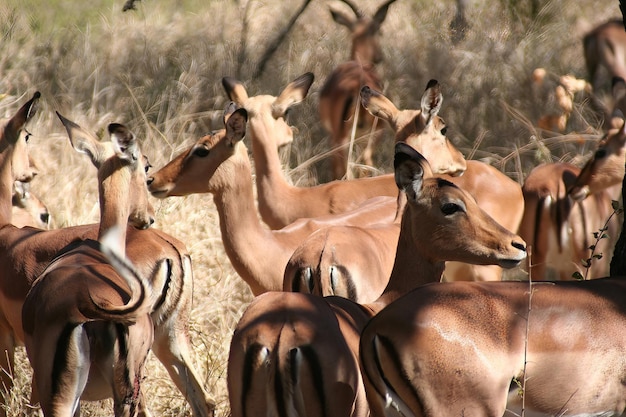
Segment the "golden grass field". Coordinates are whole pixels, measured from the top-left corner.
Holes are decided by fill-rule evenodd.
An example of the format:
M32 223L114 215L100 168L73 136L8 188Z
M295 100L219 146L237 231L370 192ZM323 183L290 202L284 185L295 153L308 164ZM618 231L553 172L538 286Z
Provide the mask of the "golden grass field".
M42 92L40 110L27 129L33 134L30 145L41 172L31 187L49 207L55 228L98 221L96 172L87 159L73 151L55 111L102 135L109 122L123 122L142 138L142 147L156 170L202 134L222 127L221 117L226 100L220 78L230 75L245 81L250 94L275 93L303 72L312 71L317 78L305 102L293 111L290 122L297 128L294 143L283 151L293 183L306 184L327 179L327 161L317 156L326 150L326 136L317 119L317 93L330 69L349 57L348 31L332 22L326 1L312 0L258 77L251 79L263 53L303 1L205 0L142 0L135 11L122 13L123 0L68 1L6 0L0 4L0 117L10 116L36 89ZM532 70L544 66L553 81L562 74L586 76L581 40L586 31L609 18L619 16L618 1L538 0L541 8L537 16L513 0L472 1L467 13L471 26L465 40L453 46L447 28L456 8L454 0L399 0L390 7L381 38L385 60L380 67L387 96L400 108L417 108L427 80L437 78L443 85L444 102L440 114L449 125L448 135L468 158L484 158L521 183L532 166L548 160L568 160L581 165L602 129L584 97L575 96L575 108L564 135L536 129L538 117L556 110L554 100L544 89L540 94L531 87ZM216 209L209 194L154 201L158 227L185 242L192 255L195 279L194 308L191 327L197 367L218 404L217 417L230 415L226 387L226 364L232 328L253 296L232 268L222 246ZM151 355L145 387L149 406L155 416L187 416L191 411L159 362ZM9 399L8 416L32 415L27 407L29 392L29 367L22 350L14 376L17 386ZM111 414L111 402L83 404L83 416L102 416ZM378 159L380 171L390 171L391 146L384 147ZM370 13L383 2L360 1Z

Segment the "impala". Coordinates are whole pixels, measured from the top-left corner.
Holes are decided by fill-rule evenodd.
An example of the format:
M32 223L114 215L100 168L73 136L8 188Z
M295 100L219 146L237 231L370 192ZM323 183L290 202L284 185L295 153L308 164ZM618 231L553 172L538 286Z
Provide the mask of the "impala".
M594 89L598 90L601 83L600 68L604 67L610 79L613 77L620 77L626 80L626 33L622 19L614 19L606 22L598 26L584 36L583 41L584 56L588 73L588 78Z
M624 175L624 168L626 129L623 118L614 118L612 122L613 128L609 130L600 142L593 156L582 169L567 163L549 163L535 167L529 174L523 186L525 202L525 211L519 232L532 248L532 258L529 270L534 280L553 278L564 280L570 279L576 271L589 278L601 277L608 273L608 261L619 230L619 220L614 216L608 224L607 237L596 242L593 234L603 228L613 211L612 200L617 200L621 192L621 182ZM593 259L588 270L581 261L590 258L590 245L595 245L594 253L603 255L603 259Z
M54 230L43 230L32 228L17 228L11 224L11 200L13 181L18 180L27 181L31 172L28 168L28 155L24 136L20 134L28 118L33 114L34 105L39 97L38 92L33 99L20 108L0 132L0 164L4 167L0 181L0 353L0 378L3 385L3 391L12 389L12 379L8 377L10 370L14 369L14 348L23 343L22 306L33 281L40 275L55 255L73 241L97 238L98 225L77 226ZM172 260L170 282L161 295L161 301L155 308L152 315L155 326L155 340L152 347L154 352L190 404L195 416L208 416L213 412L214 405L202 385L193 365L187 323L191 308L192 274L190 257L183 243L157 230L137 230L131 227L127 232L126 248L128 257L135 266L141 276L152 277L165 258ZM4 407L0 406L0 415L5 415Z
M158 171L151 175L148 180L149 191L157 198L188 195L194 193L211 193L219 215L220 229L225 250L235 270L248 285L255 296L267 291L280 291L283 285L283 270L292 253L309 234L323 227L339 224L359 224L363 222L360 210L311 219L302 219L280 230L269 230L260 222L254 201L251 166L247 150L242 141L246 131L247 111L230 102L224 116L226 128L201 138ZM384 210L392 220L394 215L389 199L377 199L368 204L371 210Z
M395 264L387 286L382 296L372 304L361 305L341 297L319 297L301 293L269 292L255 299L244 313L235 330L231 344L228 367L228 385L233 417L257 415L364 416L368 414L358 362L358 345L360 332L368 320L396 298L422 284L441 280L445 259L486 264L495 263L505 267L513 267L525 258L525 246L519 237L506 230L479 208L471 196L445 179L431 177L427 161L408 145L400 143L396 145L395 169L398 188L406 193L407 202L402 218Z
M396 253L400 226L397 222L367 227L347 226L331 226L316 231L306 238L289 259L285 268L283 282L283 290L308 293L320 296L336 295L347 298L358 303L367 303L376 300L381 294L387 284Z
M98 171L100 206L100 221L97 239L80 241L61 251L34 282L24 302L22 311L26 351L33 369L33 390L32 403L39 402L45 416L72 416L80 414L80 400L100 400L113 396L115 416L136 416L142 399L141 382L144 377L144 366L154 335L150 313L161 295L169 274L171 259L162 260L151 282L138 274L133 265L125 261L126 229L128 224L141 229L147 228L154 222L152 206L148 202L145 171L137 139L125 126L113 122L107 127L112 141L100 143L93 136L76 134L77 125L59 115L67 129L74 150L89 156Z
M35 195L30 190L30 182L15 181L13 185L12 208L12 223L18 227L30 226L45 229L50 229L50 214L48 209L44 203ZM34 178L38 173L38 169L33 159L29 154L28 162L32 172L31 175Z
M301 218L311 218L348 211L356 208L372 197L381 196L391 196L386 210L378 214L363 211L362 225L392 221L395 208L396 187L392 175L346 181L335 181L311 187L299 187L291 185L284 176L277 148L293 141L293 131L286 121L286 114L292 106L302 101L306 96L314 78L313 74L305 73L287 85L276 97L269 95L261 95L250 97L242 83L230 77L223 78L222 83L230 99L247 110L249 116L247 134L251 139L256 178L258 209L262 219L272 229L279 229L288 225Z
M459 282L423 286L397 300L371 320L362 332L360 346L361 368L372 416L502 416L507 408L517 412L523 408L528 415L591 416L622 416L626 403L625 379L626 329L626 279L617 277L583 281L537 282L491 282L487 283Z
M293 80L277 97L266 95L249 97L242 83L228 76L223 79L224 88L231 99L248 111L249 118L248 127L252 143L255 167L259 211L263 220L273 229L283 227L300 218L323 216L357 208L364 217L354 224L365 225L392 221L397 206L389 199L384 211L379 214L369 212L358 206L373 196L397 196L397 189L392 174L346 181L336 181L312 187L296 187L289 185L283 174L276 148L293 140L293 133L285 120L285 115L292 105L303 100L313 80L313 74L307 73ZM425 124L400 134L397 140L409 140L419 150L423 152L437 172L458 175L465 169L465 161L462 154L453 146L442 132L441 122L438 129ZM423 117L437 120L441 95L438 85L434 84L424 92L420 110L412 111L416 115L429 115Z
M395 132L396 142L403 141L414 147L429 161L434 174L442 176L468 192L475 198L480 207L508 230L517 230L524 212L524 200L520 185L495 168L479 161L465 161L462 155L447 138L444 142L437 139L437 135L429 132L439 132L442 137L447 129L444 121L438 115L443 99L440 84L435 80L430 80L421 101L422 110L400 110L384 95L366 86L361 89L361 100L365 108L374 115L387 122ZM445 280L501 280L502 270L497 266L465 265L455 262L449 262L446 267Z
M14 186L12 200L12 224L19 227L29 226L44 229L50 229L50 213L46 205L35 195L30 190L30 183L15 181Z
M399 229L397 225L388 223L383 225L370 226L361 228L334 226L313 233L294 251L285 268L283 289L320 295L339 295L358 302L369 302L378 298L385 288L393 267ZM445 177L472 194L483 209L510 230L517 230L523 214L524 202L520 186L495 168L480 162L468 161L466 166L462 156L449 141L431 141L438 136L434 133L446 128L437 116L442 100L439 84L433 79L428 85L422 100L422 111L410 110L399 111L387 98L365 86L362 90L362 101L366 108L390 123L396 132L396 140L409 143L419 150L426 150L425 155L437 155L443 146L447 151L442 155L452 155L450 159L434 156L426 159L430 161L439 161L442 167L438 173L468 168L463 177ZM448 261L444 275L444 280L501 280L502 269L495 265L472 265ZM426 132L422 137L414 132Z
M336 67L326 80L320 91L319 102L319 109L320 119L324 127L330 135L330 146L334 151L331 156L332 174L334 179L342 179L346 174L351 175L348 169L348 151L347 147L352 127L356 122L360 131L366 131L374 125L374 120L359 104L359 90L364 85L369 85L378 90L382 90L381 81L373 66L382 60L381 49L377 38L381 26L386 17L388 8L396 0L388 0L379 7L373 17L365 16L363 12L348 0L341 0L353 10L353 15L347 14L339 9L331 9L332 16L335 21L349 29L352 37L351 60L343 63ZM367 165L372 165L372 140L363 152L363 162Z

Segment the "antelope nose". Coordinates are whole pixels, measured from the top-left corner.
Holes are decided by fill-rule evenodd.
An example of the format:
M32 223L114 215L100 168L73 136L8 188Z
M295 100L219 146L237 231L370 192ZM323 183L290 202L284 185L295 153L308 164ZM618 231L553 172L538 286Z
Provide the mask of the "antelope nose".
M512 242L512 246L522 251L526 252L526 245L524 242L514 241Z
M147 185L150 186L154 181L154 177L148 177L147 180Z

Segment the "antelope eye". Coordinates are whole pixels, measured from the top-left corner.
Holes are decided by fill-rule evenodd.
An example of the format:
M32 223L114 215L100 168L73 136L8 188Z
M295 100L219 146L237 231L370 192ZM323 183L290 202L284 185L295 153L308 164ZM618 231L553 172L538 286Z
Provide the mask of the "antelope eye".
M441 209L442 213L447 216L451 215L458 212L463 212L463 208L458 204L449 202L447 203L442 204Z
M607 152L605 148L600 148L596 150L594 157L597 158L604 158L607 154Z
M193 155L196 156L201 157L205 157L209 155L210 151L205 147L198 147L193 151Z
M445 136L447 132L448 128L447 127L443 127L441 130L441 134Z

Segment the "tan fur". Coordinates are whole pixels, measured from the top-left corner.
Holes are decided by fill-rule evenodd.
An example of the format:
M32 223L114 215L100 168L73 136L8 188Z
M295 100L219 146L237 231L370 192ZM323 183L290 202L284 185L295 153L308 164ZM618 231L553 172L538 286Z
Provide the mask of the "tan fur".
M192 275L188 251L182 242L158 230L139 230L128 228L127 254L142 276L152 276L162 259L173 259L170 289L164 296L163 302L152 312L156 328L153 351L166 367L176 384L190 402L195 415L209 416L214 407L203 388L192 364L189 339L186 322L191 308ZM31 228L20 229L9 225L10 218L5 214L0 217L0 338L0 369L13 370L14 347L23 343L22 305L31 284L56 254L73 241L84 239L96 239L98 225L87 225L47 231ZM4 138L16 137L21 127L19 122L21 110L4 131ZM11 390L12 382L3 371L0 375L4 387ZM19 146L14 152L24 156L16 159L28 161L26 147ZM4 177L0 185L10 190L12 179ZM2 196L0 200L0 205L11 202L10 196ZM16 178L22 176L15 168ZM0 406L0 416L5 411Z
M280 408L287 410L286 415L315 416L364 416L368 415L358 363L358 346L360 331L370 318L398 297L422 284L440 280L446 259L514 267L525 257L524 243L519 238L499 225L479 208L470 195L449 182L435 178L424 178L427 161L405 144L397 144L396 171L399 186L407 195L407 205L403 215L396 259L389 283L383 295L372 304L360 305L342 297L320 297L299 293L268 293L256 299L245 312L236 329L231 344L228 373L229 396L234 417L257 415L278 415Z
M116 261L117 256L125 257L126 227L128 222L138 228L147 228L153 223L152 206L148 203L144 166L135 136L126 127L116 124L109 125L112 143L101 143L70 121L59 115L76 150L87 154L98 169L101 216L97 241L85 241L60 254L56 258L34 282L24 302L22 313L26 348L33 370L33 401L39 401L45 416L72 416L80 412L80 399L97 400L113 396L115 416L136 416L142 396L140 385L144 377L143 369L154 335L150 314L168 278L169 270L159 271L152 283L139 275L131 265L122 260Z
M24 183L17 180L14 184L14 191L12 201L13 205L12 210L12 224L18 227L32 227L44 229L49 229L51 221L50 213L46 205L35 195L30 190L30 183Z
M348 145L353 123L358 123L358 133L368 133L374 124L374 118L359 105L359 90L366 84L377 90L383 89L380 78L375 69L375 65L383 59L378 39L380 27L385 19L389 6L396 0L388 0L380 6L372 17L366 15L349 1L343 0L352 10L353 14L348 14L340 9L331 9L332 18L338 23L348 28L352 37L351 60L338 65L328 76L320 91L319 104L319 112L322 125L330 135L329 140L330 148L335 151L331 154L332 174L334 179L342 179L347 173L347 178L351 180L352 172L348 169ZM370 140L362 155L364 165L373 166L372 155L376 140ZM374 136L380 136L375 131Z
M259 212L264 222L276 230L286 226L301 218L311 218L340 213L356 209L370 198L380 196L390 196L388 210L377 214L363 210L358 224L364 225L392 221L395 208L393 202L397 192L392 176L386 176L344 181L335 181L310 187L299 187L291 185L285 178L278 154L278 147L293 141L293 131L286 122L286 113L292 106L304 99L313 80L313 74L307 73L297 78L285 87L276 97L269 95L258 95L250 98L242 83L232 78L224 78L222 82L230 99L248 111L249 117L247 135L251 140L256 176L256 183Z
M619 127L611 129L599 143L594 155L582 169L568 163L554 163L544 164L534 168L529 174L523 186L525 210L519 233L532 248L532 264L530 270L533 280L554 279L569 280L576 271L589 278L598 278L608 274L608 264L619 230L619 220L615 215L609 224L606 233L608 237L597 242L595 253L602 254L602 259L594 259L588 272L580 260L589 258L591 254L589 246L596 243L593 233L603 227L613 210L610 202L619 198L624 170L626 135L623 118L614 121Z
M362 88L362 102L366 109L387 122L396 133L396 142L406 142L424 155L429 162L434 174L442 176L468 192L475 198L480 207L508 230L517 231L524 212L524 201L521 188L517 183L495 168L479 161L466 161L463 156L445 136L445 122L438 115L443 98L437 80L430 80L421 100L422 105L420 110L400 110L384 95L367 87ZM502 271L498 266L464 265L457 262L448 262L443 278L450 281L463 280L479 280L492 281L501 279Z
M486 416L519 415L522 401L516 381L524 385L525 415L581 416L622 415L626 405L626 391L623 384L626 367L626 319L624 312L626 281L621 278L533 284L532 289L527 282L473 283L446 283L424 286L399 299L371 320L362 332L360 348L362 372L373 417L392 416Z
M255 295L268 291L282 289L283 269L292 253L302 240L314 231L332 224L357 224L362 221L361 212L353 211L311 219L302 219L280 230L268 230L259 220L254 200L250 159L245 145L241 142L246 130L247 110L235 108L235 103L225 113L226 128L200 139L190 148L183 152L149 178L149 189L155 197L163 198L198 193L212 193L219 214L222 239L227 254L233 266ZM377 200L367 204L372 213L386 213L390 221L393 217L395 200Z
M397 225L388 223L379 225L356 227L333 226L316 232L303 241L290 258L285 269L283 290L303 292L324 296L339 295L357 302L370 302L379 297L385 288L393 266L399 229ZM524 202L520 186L494 167L477 161L465 161L462 155L441 132L445 127L438 114L443 98L436 80L431 80L423 96L421 110L399 110L383 95L366 87L362 90L364 104L367 109L390 123L396 131L396 140L409 143L424 154L440 171L458 173L465 169L464 175L454 177L448 176L444 177L472 194L481 208L509 230L517 230L523 214ZM498 265L472 265L456 262L447 262L443 280L452 281L460 280L483 281L501 280L502 270Z

